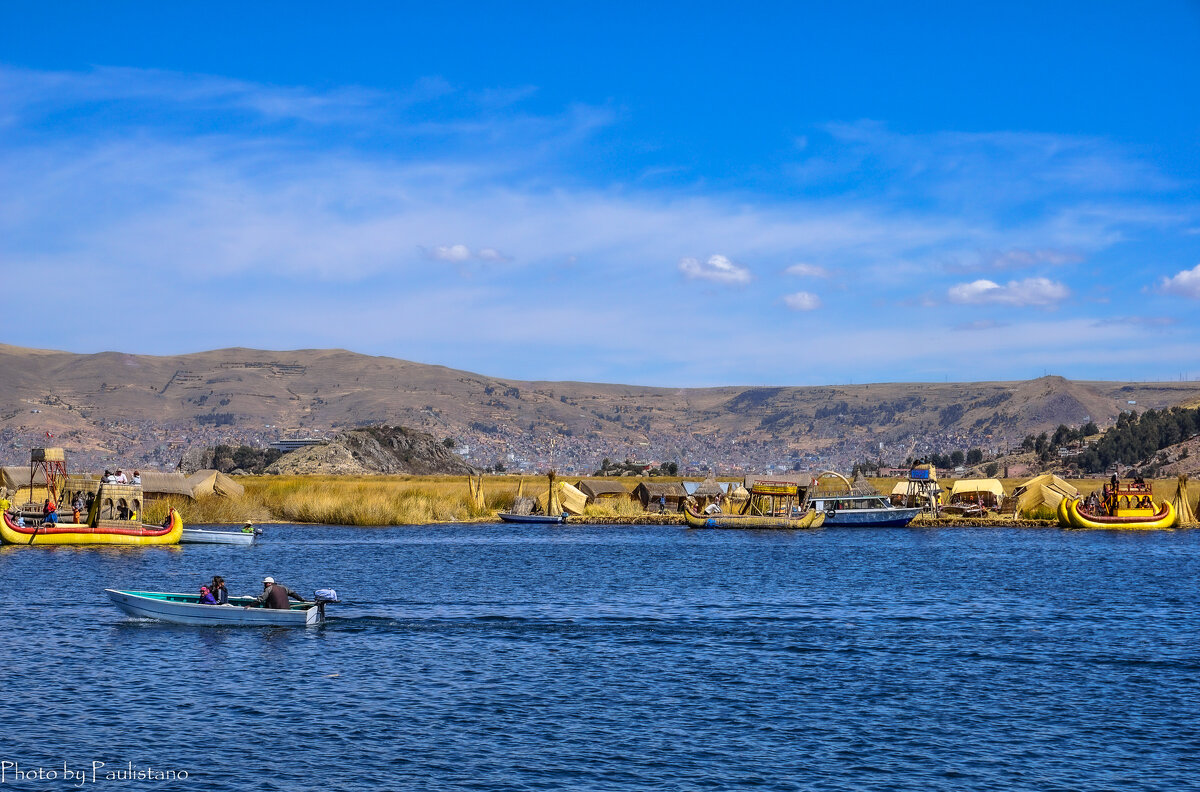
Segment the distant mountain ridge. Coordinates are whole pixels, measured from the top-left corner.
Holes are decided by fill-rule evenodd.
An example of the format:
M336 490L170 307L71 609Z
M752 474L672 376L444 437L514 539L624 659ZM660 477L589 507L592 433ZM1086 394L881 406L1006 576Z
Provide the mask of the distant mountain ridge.
M536 467L583 473L598 469L602 458L679 462L682 470L765 472L769 466L844 466L864 458L903 461L904 456L977 447L1002 450L1027 435L1092 420L1104 427L1124 409L1159 408L1200 401L1200 383L1077 382L1051 376L1023 382L929 383L764 387L663 388L594 383L507 380L444 367L336 350L270 351L234 348L171 357L118 353L79 354L0 345L0 462L26 463L30 445L62 444L81 466L102 467L108 462L173 469L186 449L222 443L264 445L282 437L331 437L346 430L375 425L401 426L451 440L467 463L475 466Z

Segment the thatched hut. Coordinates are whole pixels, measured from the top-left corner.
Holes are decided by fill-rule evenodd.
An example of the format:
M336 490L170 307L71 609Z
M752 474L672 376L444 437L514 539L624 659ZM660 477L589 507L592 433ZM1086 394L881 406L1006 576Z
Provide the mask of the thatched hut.
M29 465L0 466L0 484L10 492L14 492L19 488L27 489L31 486L30 469ZM37 468L33 472L32 486L37 487L44 487L46 483L45 474L41 468Z
M719 505L725 493L721 486L717 483L713 477L709 477L702 481L697 486L690 488L689 494L695 501L699 509L703 509L710 504L715 503Z
M604 500L631 499L631 493L627 488L617 481L602 479L589 479L580 481L574 486L586 495L589 504Z
M554 503L550 502L550 489L540 495L536 499L537 508L544 514L549 514L565 512L575 515L583 514L588 501L587 496L581 491L565 481L555 481L554 486Z
M687 496L686 491L680 483L650 482L641 482L633 491L632 496L641 503L643 510L675 512L681 511L683 503Z
M150 498L169 496L183 496L189 498L193 498L193 487L185 476L177 472L144 471L140 473L142 486L145 497Z
M1079 495L1077 488L1055 475L1046 473L1034 477L1020 485L1013 492L1015 503L1014 513L1027 514L1041 505L1054 511L1065 497L1073 498Z
M191 486L192 496L197 498L208 495L218 495L226 497L239 497L244 494L244 487L225 474L215 470L210 469L198 471L186 479L187 483Z

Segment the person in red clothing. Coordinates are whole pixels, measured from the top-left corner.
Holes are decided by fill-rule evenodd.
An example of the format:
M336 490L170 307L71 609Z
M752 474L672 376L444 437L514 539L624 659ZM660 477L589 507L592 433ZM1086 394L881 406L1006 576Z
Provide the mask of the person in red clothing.
M57 524L58 520L57 509L56 505L52 499L46 499L44 506L44 516L43 520L44 524Z

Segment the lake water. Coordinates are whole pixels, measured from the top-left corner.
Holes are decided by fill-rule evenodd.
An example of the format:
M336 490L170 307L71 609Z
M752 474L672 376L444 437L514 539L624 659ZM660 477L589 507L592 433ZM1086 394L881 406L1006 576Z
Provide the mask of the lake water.
M688 531L677 527L520 527L497 525L366 529L272 525L258 547L191 546L140 549L2 548L0 561L5 593L0 761L18 764L23 780L7 765L1 789L392 790L727 790L1183 790L1200 788L1200 532L1074 532L1024 529L830 530L803 532ZM317 587L334 586L345 599L322 629L185 628L129 619L108 603L102 588L194 591L214 574L223 574L233 594L258 592L265 573L308 595ZM133 773L173 771L177 780L104 780L132 764ZM70 773L89 771L83 782L62 780L64 765Z

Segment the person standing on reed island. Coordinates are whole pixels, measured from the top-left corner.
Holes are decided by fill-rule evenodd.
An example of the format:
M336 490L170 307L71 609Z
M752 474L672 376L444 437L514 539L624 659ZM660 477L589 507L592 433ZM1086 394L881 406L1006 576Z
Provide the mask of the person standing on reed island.
M272 577L268 576L263 579L264 590L254 601L254 605L271 609L290 609L289 598L295 599L301 602L308 602L302 596L280 583L276 583Z

